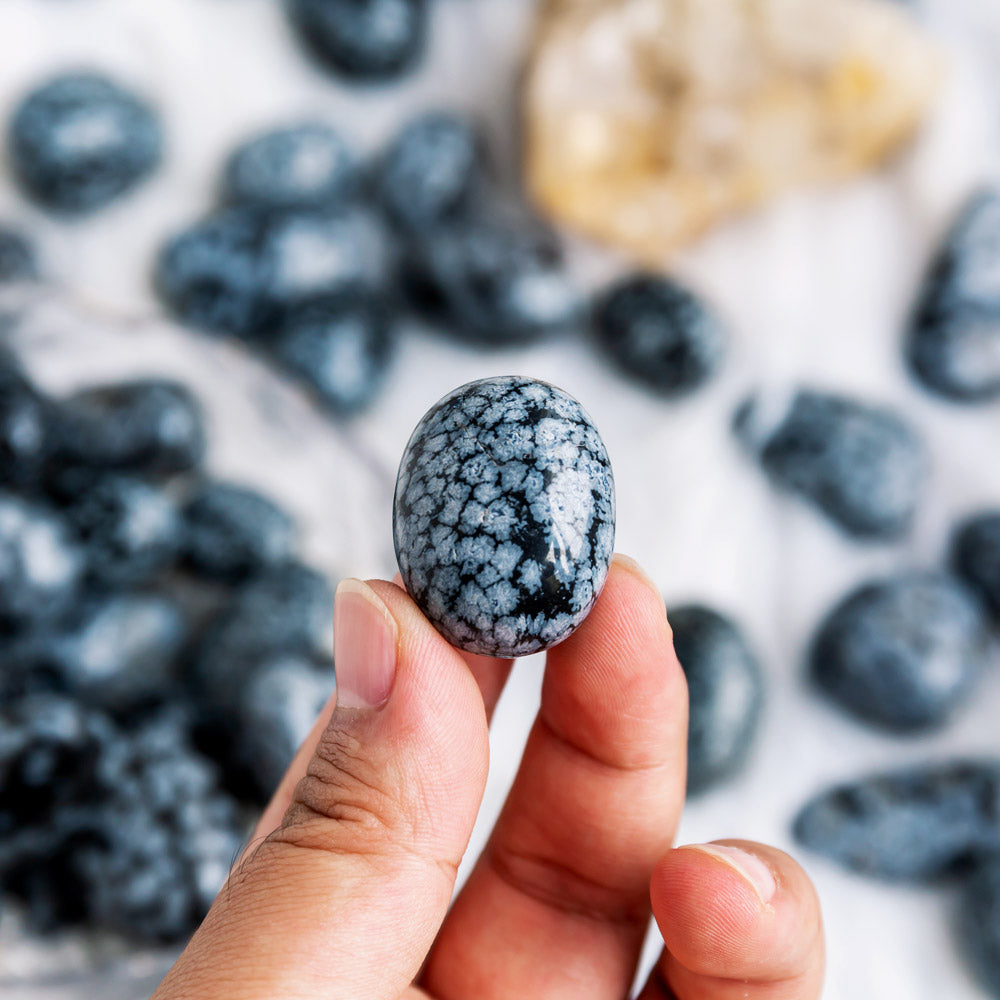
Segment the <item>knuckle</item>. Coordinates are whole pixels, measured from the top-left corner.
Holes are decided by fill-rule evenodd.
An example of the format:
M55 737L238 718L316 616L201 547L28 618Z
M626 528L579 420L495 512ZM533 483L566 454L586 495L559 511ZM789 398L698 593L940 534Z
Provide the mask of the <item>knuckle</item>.
M568 755L592 768L623 778L630 776L647 777L659 781L673 761L672 744L662 718L648 720L635 712L621 713L622 725L615 725L613 732L609 734L607 725L600 718L587 728L576 724L572 730L558 724L543 711L540 720L542 731Z
M595 877L572 866L543 855L519 850L509 844L499 842L489 845L487 859L496 876L516 892L564 914L596 922L628 927L646 926L651 912L646 892L635 893L629 888Z
M373 853L384 853L387 843L405 844L413 841L415 822L413 811L397 790L403 786L396 778L392 761L372 758L357 737L330 727L321 739L307 772L296 788L292 804L283 827L282 840L335 852L339 849L362 854L368 846Z

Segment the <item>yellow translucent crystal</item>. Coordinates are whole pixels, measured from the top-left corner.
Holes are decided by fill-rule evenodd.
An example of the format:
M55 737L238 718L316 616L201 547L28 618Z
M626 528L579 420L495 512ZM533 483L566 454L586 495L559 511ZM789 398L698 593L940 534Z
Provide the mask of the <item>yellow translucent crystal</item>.
M939 55L897 0L543 0L525 81L523 111L527 182L533 198L548 216L654 263L719 220L761 202L790 187L845 178L882 161L914 133L932 101L941 75Z

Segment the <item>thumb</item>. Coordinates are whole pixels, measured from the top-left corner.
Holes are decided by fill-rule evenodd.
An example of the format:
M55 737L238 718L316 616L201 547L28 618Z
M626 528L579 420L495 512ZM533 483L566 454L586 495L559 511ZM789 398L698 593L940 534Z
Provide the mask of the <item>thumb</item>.
M154 1000L217 996L241 1000L272 997L396 1000L416 976L446 912L483 792L488 764L488 734L483 701L475 681L460 655L434 630L404 591L389 582L346 580L338 588L335 604L335 657L338 685L337 706L293 795L281 826L245 855L221 891L205 921L154 996Z

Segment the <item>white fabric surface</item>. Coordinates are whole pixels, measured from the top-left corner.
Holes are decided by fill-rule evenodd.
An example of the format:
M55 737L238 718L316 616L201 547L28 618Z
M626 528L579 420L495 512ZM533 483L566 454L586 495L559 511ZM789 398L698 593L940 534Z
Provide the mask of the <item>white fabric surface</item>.
M726 369L706 390L680 404L658 402L609 372L584 341L570 339L509 354L478 354L412 331L406 338L385 394L375 410L345 430L323 423L298 394L234 348L187 334L163 320L147 281L151 257L161 238L198 216L212 201L221 156L251 128L316 114L337 123L362 149L374 148L414 109L441 104L473 110L487 118L506 173L513 172L516 77L532 6L531 0L436 0L431 52L424 69L405 86L367 92L341 87L301 58L274 0L4 0L0 5L0 121L5 121L17 95L46 73L71 65L102 66L150 95L163 110L168 144L166 167L134 196L78 224L55 221L22 201L0 165L0 218L18 219L37 234L47 267L83 306L85 323L61 303L46 304L21 337L39 377L54 387L159 368L189 378L210 404L213 467L273 491L304 519L308 555L335 574L391 575L390 492L396 464L413 424L440 395L468 378L514 371L552 380L576 395L596 419L614 461L619 497L618 548L642 560L670 601L700 598L730 611L743 621L766 666L770 687L764 730L745 775L686 809L680 841L744 835L792 849L787 824L799 805L822 785L882 766L955 752L999 752L1000 663L953 725L933 737L903 740L867 730L820 701L802 681L802 655L814 626L833 601L864 576L905 566L939 564L949 527L964 512L1000 499L1000 405L958 408L931 399L907 378L899 356L901 323L935 240L962 197L1000 164L1000 5L994 0L926 0L920 15L950 53L951 75L939 109L917 144L881 172L833 190L800 193L723 228L684 255L676 269L715 304L733 331ZM748 387L804 382L899 404L927 435L935 470L912 539L896 545L852 545L805 506L774 494L727 433L729 413ZM829 934L828 1000L976 1000L982 996L957 959L949 928L950 893L889 888L844 874L814 857L799 854L820 889ZM495 719L492 774L469 859L482 843L512 778L537 699L541 662L520 662ZM0 973L77 968L79 950L73 941L45 956L0 934ZM574 244L574 267L597 284L622 266L611 254ZM10 998L97 996L96 985L8 989Z

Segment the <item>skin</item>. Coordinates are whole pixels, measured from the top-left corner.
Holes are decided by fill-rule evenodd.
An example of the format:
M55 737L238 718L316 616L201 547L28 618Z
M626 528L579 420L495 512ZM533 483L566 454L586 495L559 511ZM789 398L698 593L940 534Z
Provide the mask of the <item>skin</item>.
M511 667L511 662L461 654L445 642L396 583L368 581L395 627L396 672L387 701L377 708L328 705L304 744L204 923L154 996L154 1000L193 998L329 1000L456 1000L534 997L546 1000L621 1000L629 995L650 915L656 921L666 947L638 1000L819 1000L825 952L818 899L806 875L792 859L774 848L744 841L716 842L746 851L758 876L755 884L724 850L671 846L684 801L687 691L658 589L632 560L617 555L601 597L578 632L548 653L540 709L526 744L519 772L487 846L462 891L452 900L455 877L480 805L488 768L488 723Z

